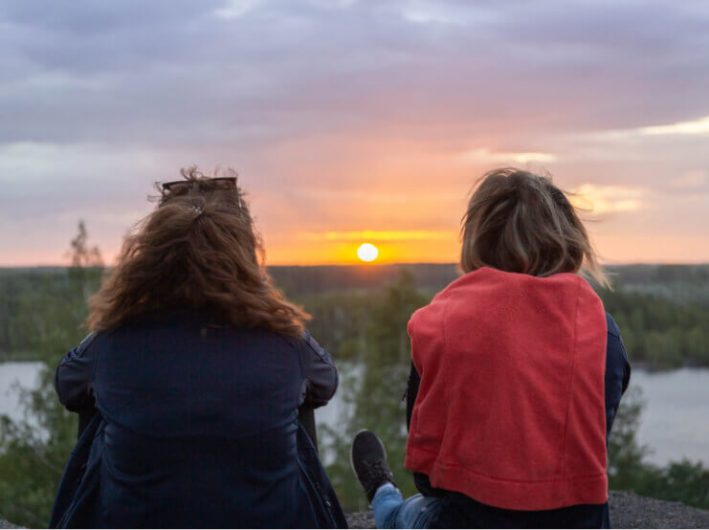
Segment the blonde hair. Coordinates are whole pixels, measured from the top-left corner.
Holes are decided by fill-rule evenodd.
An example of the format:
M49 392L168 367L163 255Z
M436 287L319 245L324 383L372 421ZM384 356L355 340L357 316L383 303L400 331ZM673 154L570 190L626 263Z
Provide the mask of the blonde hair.
M599 263L585 228L573 206L563 192L552 183L551 179L514 168L501 168L487 172L480 180L470 199L466 212L462 220L462 238L461 267L465 273L487 266L510 272L522 273L543 277L562 272L582 273L593 278L600 286L609 287L609 282Z
M141 222L137 231L126 239L116 266L90 301L90 312L87 323L91 330L113 329L148 313L176 307L204 310L226 323L239 327L261 327L289 336L300 336L304 330L304 322L310 317L301 308L288 302L272 284L263 264L263 249L241 189L237 186L234 172L232 177L215 179L205 177L195 167L182 170L183 181L170 183L170 188L160 189L159 206Z

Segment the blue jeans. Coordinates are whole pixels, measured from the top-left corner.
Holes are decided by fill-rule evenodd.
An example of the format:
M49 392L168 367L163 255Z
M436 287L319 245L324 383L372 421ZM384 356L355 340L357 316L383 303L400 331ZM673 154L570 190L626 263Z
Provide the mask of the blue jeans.
M418 494L404 500L400 491L392 483L386 483L378 488L372 500L371 504L377 528L383 529L388 528L426 528L432 519L437 515L440 508L439 499Z

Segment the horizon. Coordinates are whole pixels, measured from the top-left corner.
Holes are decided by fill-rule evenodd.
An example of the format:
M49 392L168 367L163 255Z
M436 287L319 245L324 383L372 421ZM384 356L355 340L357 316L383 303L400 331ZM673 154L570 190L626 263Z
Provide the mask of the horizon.
M451 261L447 262L388 262L364 263L360 262L342 263L332 263L310 264L303 265L295 264L265 264L266 268L358 268L365 269L404 266L446 266L457 267L460 263ZM709 267L709 261L700 261L698 262L633 262L611 263L600 263L603 268L625 267ZM51 269L55 270L72 268L72 265L66 264L22 265L0 265L0 271L19 270ZM98 266L91 266L87 268L98 268L109 269L115 266L114 264L104 265Z

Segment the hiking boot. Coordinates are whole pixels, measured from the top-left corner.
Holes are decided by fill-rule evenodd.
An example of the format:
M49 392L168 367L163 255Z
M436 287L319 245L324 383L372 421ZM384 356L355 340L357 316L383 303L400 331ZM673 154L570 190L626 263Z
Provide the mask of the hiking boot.
M378 488L388 482L394 484L393 475L389 467L385 447L377 435L370 431L362 430L354 438L351 449L350 462L353 470L365 492L370 503Z

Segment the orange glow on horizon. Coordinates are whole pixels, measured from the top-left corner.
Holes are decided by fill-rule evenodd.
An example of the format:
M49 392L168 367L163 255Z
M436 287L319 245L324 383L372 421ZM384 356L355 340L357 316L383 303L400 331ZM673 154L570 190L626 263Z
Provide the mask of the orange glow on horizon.
M631 235L616 233L602 224L590 223L588 227L602 263L610 265L615 264L649 263L696 264L709 262L709 255L700 253L696 249L706 249L706 237L699 234L677 235L669 233L661 234L636 233ZM363 265L356 252L364 239L356 240L347 234L374 233L370 231L340 232L341 238L326 237L333 232L324 232L318 237L311 233L303 234L276 233L264 234L267 266ZM367 265L372 266L399 263L455 263L459 260L460 246L458 230L432 232L428 238L420 237L422 233L403 231L380 231L378 236L365 240L377 247L379 253L375 261ZM0 267L68 266L63 240L62 240L53 250L26 249L21 253L0 252ZM93 240L101 249L106 266L114 266L119 246L105 244L98 238ZM391 234L398 234L399 239L392 238Z
M607 265L640 264L709 264L709 256L698 253L692 249L705 248L706 240L701 236L648 235L642 234L630 238L613 234L599 234L592 238L598 250L601 263ZM266 266L364 265L357 257L358 242L332 242L325 244L300 244L290 247L271 244L266 240ZM448 241L406 242L375 242L380 254L375 261L366 266L388 265L399 263L458 263L460 246L456 233L452 232ZM0 253L0 267L35 267L39 266L62 267L69 265L64 250L59 249L52 253L29 252L20 256ZM101 246L106 266L115 266L117 250Z
M392 238L393 231L384 231L377 233L371 231L351 232L352 234L375 235L367 239L350 237L350 232L341 232L345 237L338 238L326 237L330 232L318 237L308 234L293 241L281 243L279 238L266 238L266 256L268 265L352 265L365 263L369 265L382 264L431 262L448 263L458 260L459 245L457 232L453 231L446 233L441 232L430 238L419 238L420 234L413 237L403 231L398 232L399 238ZM376 248L377 252L376 258L368 262L362 259L359 252L364 243L369 244Z

